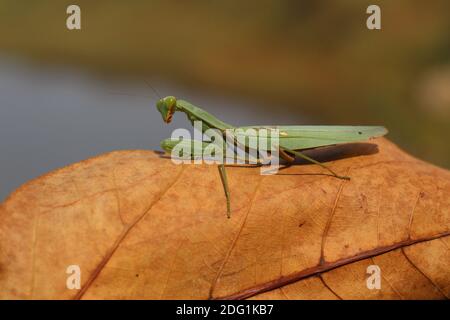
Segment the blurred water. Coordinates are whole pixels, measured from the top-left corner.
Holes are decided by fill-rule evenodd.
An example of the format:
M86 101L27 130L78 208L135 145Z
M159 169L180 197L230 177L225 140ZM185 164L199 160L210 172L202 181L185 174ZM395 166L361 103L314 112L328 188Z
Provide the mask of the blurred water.
M156 98L144 81L130 81L106 80L75 69L64 67L37 66L23 61L0 58L0 201L21 184L50 170L109 151L121 149L160 149L159 142L164 138L169 137L173 129L182 127L192 130L184 114L175 114L172 125L165 125L155 107ZM262 108L249 102L228 97L197 92L185 88L156 81L150 80L153 86L163 95L172 95L180 97L208 110L226 122L237 125L266 124L292 124L300 122L288 114L280 112L275 108ZM115 93L126 93L131 95L120 95Z

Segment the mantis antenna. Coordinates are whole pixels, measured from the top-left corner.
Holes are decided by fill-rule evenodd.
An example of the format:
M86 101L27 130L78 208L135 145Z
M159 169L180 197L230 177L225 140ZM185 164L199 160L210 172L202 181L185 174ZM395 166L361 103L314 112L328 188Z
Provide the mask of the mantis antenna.
M162 99L161 95L158 93L156 89L152 86L148 80L145 80L145 82L151 89L156 95L159 99Z

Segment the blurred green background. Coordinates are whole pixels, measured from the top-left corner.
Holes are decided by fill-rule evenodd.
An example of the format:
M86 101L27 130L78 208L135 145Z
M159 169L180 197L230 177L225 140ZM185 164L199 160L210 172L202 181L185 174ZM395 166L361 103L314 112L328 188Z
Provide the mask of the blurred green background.
M414 155L450 169L450 149L448 145L450 122L450 0L436 0L357 1L351 0L327 1L322 0L198 1L94 1L90 0L64 1L4 1L0 2L0 53L30 58L37 63L64 64L83 67L103 75L130 77L155 77L201 90L250 99L257 105L256 113L286 113L295 119L305 115L315 124L380 124L390 128L389 138ZM82 31L70 31L65 28L66 8L70 3L81 6ZM366 9L371 3L381 6L382 30L368 30L366 26Z

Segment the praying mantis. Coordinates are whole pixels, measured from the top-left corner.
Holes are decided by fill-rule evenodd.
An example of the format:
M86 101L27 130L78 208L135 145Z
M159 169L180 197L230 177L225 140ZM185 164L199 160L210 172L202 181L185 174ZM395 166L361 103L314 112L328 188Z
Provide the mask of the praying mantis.
M237 128L218 119L206 111L183 100L177 99L173 96L168 96L157 101L156 106L161 115L164 122L168 124L172 119L175 112L180 112L185 113L189 121L194 125L194 121L201 121L202 125L202 133L204 133L209 129L215 129L220 131L225 136L227 130L232 129L247 129L254 128L258 130L265 128L276 128L279 132L279 142L278 153L280 158L290 163L294 162L296 157L298 157L320 166L327 170L336 178L349 180L349 177L339 175L323 163L315 160L303 153L302 150L353 142L359 142L383 136L388 132L386 128L381 126L306 126L302 125L296 126L249 126ZM230 194L224 162L223 161L218 166L219 171L226 198L227 208L227 217L231 218ZM174 147L181 143L188 144L193 144L193 140L179 140L170 138L161 141L161 146L166 152L170 153ZM244 144L240 146L248 151L249 146ZM185 155L185 157L194 157L193 153ZM206 148L205 143L200 148Z

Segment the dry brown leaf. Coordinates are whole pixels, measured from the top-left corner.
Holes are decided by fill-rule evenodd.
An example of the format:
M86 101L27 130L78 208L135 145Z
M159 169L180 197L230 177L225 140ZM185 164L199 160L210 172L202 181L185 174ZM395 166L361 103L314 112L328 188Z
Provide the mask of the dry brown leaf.
M315 151L315 156L323 160L341 157L329 163L336 172L349 174L353 178L347 182L329 176L314 174L324 172L320 167L312 165L296 165L280 171L278 175L261 176L259 168L228 168L232 202L232 219L227 219L224 195L217 167L205 165L174 165L170 160L150 151L117 151L62 168L25 184L12 194L0 207L0 298L26 299L159 298L268 298L287 299L422 298L437 299L450 297L450 173L409 156L385 139L377 139L372 143L344 145ZM369 290L366 286L366 267L371 264L377 264L382 270L382 290ZM82 290L71 290L66 287L68 265L80 265Z

